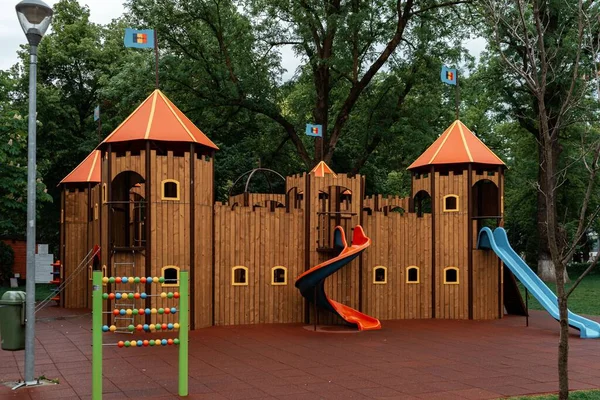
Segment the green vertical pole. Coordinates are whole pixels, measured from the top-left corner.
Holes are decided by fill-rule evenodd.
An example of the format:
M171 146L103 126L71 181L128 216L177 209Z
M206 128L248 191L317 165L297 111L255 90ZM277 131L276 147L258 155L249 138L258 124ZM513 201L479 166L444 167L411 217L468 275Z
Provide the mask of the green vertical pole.
M189 323L189 272L183 270L180 275L179 323L180 324L179 335L179 368L178 391L179 396L188 396L188 345Z
M102 296L103 292L102 285L102 271L93 271L93 288L92 303L93 307L92 342L92 400L102 400L102 342L102 315L103 308L102 303L103 301Z

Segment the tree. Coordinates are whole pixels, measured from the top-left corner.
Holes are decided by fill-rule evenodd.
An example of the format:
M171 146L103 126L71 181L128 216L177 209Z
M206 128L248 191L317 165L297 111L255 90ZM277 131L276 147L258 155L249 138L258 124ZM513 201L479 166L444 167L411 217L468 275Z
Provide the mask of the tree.
M198 0L158 1L130 0L128 5L139 24L156 27L170 59L178 64L168 74L170 79L194 93L198 99L213 105L241 108L268 118L277 124L294 146L299 157L309 168L321 159L331 162L340 141L347 132L346 127L361 98L374 86L376 76L386 68L402 67L407 71L414 70L422 60L424 49L438 50L450 42L454 45L461 41L461 24L452 24L454 15L440 9L468 1L398 1L391 4L386 2L294 1L252 0L245 14L240 13L237 2L222 0L209 3ZM305 85L311 106L305 110L291 110L286 107L286 89L279 84L281 65L278 49L285 45L291 45L303 61L299 69L298 83ZM309 149L310 142L299 134L308 120L323 125L323 140L316 140L313 155ZM395 77L397 85L387 84L387 93L401 100L413 86L410 79L400 81ZM373 135L352 169L358 171L381 141L381 134ZM193 79L188 79L190 70L195 72ZM456 58L456 52L448 57ZM403 62L394 63L394 58Z
M0 236L24 236L26 228L27 192L27 137L28 131L27 118L17 106L14 97L18 82L10 72L0 71L0 204ZM37 203L38 216L40 209L44 203L51 201L50 196L46 194L46 188L39 177L44 168L44 161L38 166Z
M600 209L589 209L600 168L600 143L597 132L585 121L581 121L577 109L583 106L591 95L589 82L581 76L585 74L598 79L596 64L598 53L598 6L592 1L578 0L577 5L543 0L485 0L483 4L483 11L492 30L495 49L501 57L509 74L522 82L534 99L535 120L530 121L536 125L540 159L541 183L538 189L544 199L545 224L549 250L556 275L558 304L560 316L560 338L558 351L559 399L568 399L568 297L583 278L598 262L597 256L588 269L581 275L569 291L565 290L566 267ZM584 164L589 173L585 193L579 205L579 216L576 228L570 237L558 218L557 207L560 190L569 170L561 170L558 161L560 153L560 135L569 125L580 124L588 134L582 137L583 144L579 161ZM517 51L508 51L507 41Z

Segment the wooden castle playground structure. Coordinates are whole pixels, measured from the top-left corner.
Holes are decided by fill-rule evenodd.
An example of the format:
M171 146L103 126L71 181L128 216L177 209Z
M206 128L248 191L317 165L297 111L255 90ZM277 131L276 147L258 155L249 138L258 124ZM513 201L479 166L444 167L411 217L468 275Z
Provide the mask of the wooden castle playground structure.
M176 291L180 271L190 271L190 324L192 329L210 326L267 323L309 323L315 319L314 311L294 286L294 279L312 267L334 257L334 230L339 225L350 239L355 226L360 224L372 242L356 259L325 280L325 290L332 299L381 320L419 318L470 319L501 319L505 310L523 313L523 305L512 275L493 252L476 249L477 233L483 225L501 226L503 222L504 163L460 121L455 121L411 166L411 197L365 196L365 177L336 174L322 162L311 171L285 178L285 194L244 193L230 197L227 203L214 202L214 157L217 147L161 92L157 89L69 175L62 180L60 256L68 282L60 305L71 308L91 308L92 269L100 267L105 276L163 276L165 291ZM79 263L97 243L102 250L96 267ZM317 310L319 323L336 323L342 320L330 313ZM146 307L172 307L169 299L147 298ZM152 314L145 321L168 322L171 316ZM117 292L125 290L116 283L106 290ZM121 307L116 299L107 309ZM120 324L134 323L127 316Z

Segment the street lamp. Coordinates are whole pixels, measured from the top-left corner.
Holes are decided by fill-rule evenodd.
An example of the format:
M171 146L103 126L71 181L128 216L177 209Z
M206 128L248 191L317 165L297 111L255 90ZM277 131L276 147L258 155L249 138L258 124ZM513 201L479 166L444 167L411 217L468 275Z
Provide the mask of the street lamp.
M25 348L25 385L35 384L34 378L35 356L34 352L35 346L35 257L36 235L36 109L37 47L51 22L53 13L52 9L41 0L24 0L16 5L16 10L19 21L30 45L29 107L28 126L28 163L26 247L27 253L26 264L26 315Z

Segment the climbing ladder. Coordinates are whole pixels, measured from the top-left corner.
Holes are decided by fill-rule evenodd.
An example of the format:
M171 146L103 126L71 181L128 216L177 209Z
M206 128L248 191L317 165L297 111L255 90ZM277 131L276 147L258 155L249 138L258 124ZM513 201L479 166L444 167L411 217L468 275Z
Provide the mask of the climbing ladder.
M132 251L131 256L132 257L131 261L125 261L113 262L113 275L119 277L129 277L136 276L135 263L135 251ZM115 325L119 331L124 332L133 333L126 330L127 326L134 324L135 313L130 315L119 315L114 317ZM129 299L125 300L121 298L115 300L114 307L116 309L123 310L131 309L135 310L135 303L133 299ZM137 285L118 283L115 284L114 292L122 294L125 293L134 293Z

